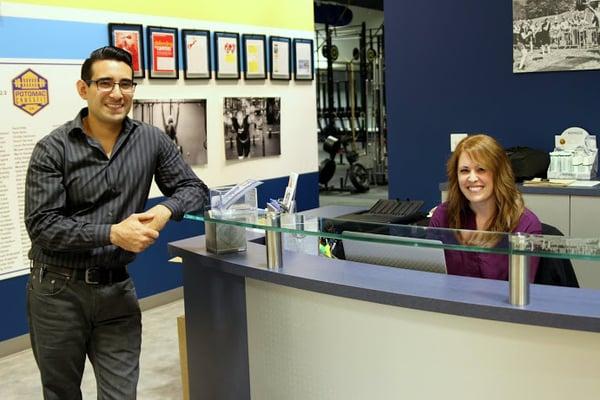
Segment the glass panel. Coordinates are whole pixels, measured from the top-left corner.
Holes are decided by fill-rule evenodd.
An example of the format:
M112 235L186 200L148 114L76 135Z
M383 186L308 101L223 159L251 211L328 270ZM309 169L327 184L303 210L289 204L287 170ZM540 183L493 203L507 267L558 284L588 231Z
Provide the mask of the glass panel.
M240 227L264 230L271 230L293 235L297 238L308 236L334 240L347 240L429 248L438 248L471 252L502 254L510 254L556 258L586 259L600 261L600 238L575 238L544 235L514 234L441 228L432 228L424 226L385 224L351 221L334 218L321 218L300 213L280 215L280 226L270 226L266 211L261 209L251 210L229 210L220 212L213 210L202 213L198 212L185 214L186 219L232 225Z
M600 238L575 238L563 236L520 234L512 234L514 243L513 254L521 254L529 256L535 256L555 258L591 260L600 261Z

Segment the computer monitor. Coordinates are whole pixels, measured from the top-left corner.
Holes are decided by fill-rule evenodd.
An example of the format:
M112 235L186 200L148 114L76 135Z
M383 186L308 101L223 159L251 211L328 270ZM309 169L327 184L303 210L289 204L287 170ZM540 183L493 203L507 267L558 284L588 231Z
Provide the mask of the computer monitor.
M347 239L343 239L343 247L346 260L422 271L447 274L444 252L443 248L427 247L409 245L400 245L388 243ZM344 234L350 234L358 238L382 239L389 240L408 241L412 243L431 244L442 245L442 242L438 240L410 238L369 233L344 231Z

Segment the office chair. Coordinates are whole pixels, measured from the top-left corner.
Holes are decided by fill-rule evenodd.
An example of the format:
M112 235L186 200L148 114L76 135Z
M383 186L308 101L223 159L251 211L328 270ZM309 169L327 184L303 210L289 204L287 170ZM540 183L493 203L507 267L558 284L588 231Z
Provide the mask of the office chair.
M533 283L558 286L573 287L579 287L578 281L570 259L551 258L545 257L540 257L538 269ZM542 223L542 234L547 235L564 236L560 230L553 226Z

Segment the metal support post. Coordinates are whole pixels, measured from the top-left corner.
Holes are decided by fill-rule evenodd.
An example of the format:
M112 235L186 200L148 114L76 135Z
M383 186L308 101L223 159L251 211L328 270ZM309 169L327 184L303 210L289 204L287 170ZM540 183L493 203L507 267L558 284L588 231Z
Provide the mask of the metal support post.
M512 250L524 250L526 243L526 239L524 236L518 235L511 235L509 241L510 239L511 252L509 258L509 300L511 305L518 306L524 306L529 304L529 257L525 255L512 254Z
M281 232L269 229L265 230L265 237L267 256L267 267L270 269L280 269L283 265L282 243ZM280 215L276 213L267 213L267 224L272 227L281 227L281 222Z

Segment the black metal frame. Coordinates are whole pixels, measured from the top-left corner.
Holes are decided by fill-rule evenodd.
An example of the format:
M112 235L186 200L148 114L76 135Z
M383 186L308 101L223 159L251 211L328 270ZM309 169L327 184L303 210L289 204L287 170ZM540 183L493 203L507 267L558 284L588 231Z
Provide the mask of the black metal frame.
M179 79L179 44L178 29L176 28L153 26L148 26L146 30L148 47L147 52L147 61L149 74L149 78L156 79ZM163 74L158 71L154 71L153 65L154 57L153 51L154 47L152 37L153 33L168 33L173 34L174 38L173 45L174 43L174 59L175 63L174 74L172 75L165 73Z
M138 58L140 70L136 73L134 69L134 78L145 78L145 60L144 43L143 26L139 24L113 23L108 23L108 29L109 45L119 47L121 47L116 45L115 36L114 36L116 31L126 31L137 32L139 40L138 47ZM124 48L126 51L130 52L130 51Z
M230 32L214 32L214 37L215 71L215 79L240 79L240 38L238 33ZM223 75L220 73L219 58L219 50L218 42L219 38L235 38L236 42L236 49L235 49L237 60L236 64L237 66L237 74L234 76Z
M290 38L286 37L276 36L271 36L269 39L269 44L270 76L270 80L291 80L292 69L291 60L291 50L292 52L291 46L292 42ZM275 41L283 43L287 43L288 49L288 58L287 62L288 66L288 73L286 77L280 76L274 76L273 67L273 50L274 52L273 44Z
M267 78L267 57L266 40L266 36L262 34L243 34L242 37L243 59L244 80L263 80ZM248 66L247 43L248 40L257 40L262 41L263 51L263 70L261 75L257 75L253 76L248 74Z
M211 49L210 31L206 30L181 29L181 48L183 49L182 53L184 72L184 79L211 79L212 77ZM208 76L195 76L190 74L188 70L189 61L187 57L187 50L186 52L187 41L186 40L188 36L206 36L207 51L206 58L207 56Z

